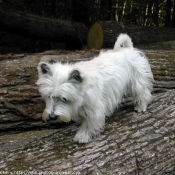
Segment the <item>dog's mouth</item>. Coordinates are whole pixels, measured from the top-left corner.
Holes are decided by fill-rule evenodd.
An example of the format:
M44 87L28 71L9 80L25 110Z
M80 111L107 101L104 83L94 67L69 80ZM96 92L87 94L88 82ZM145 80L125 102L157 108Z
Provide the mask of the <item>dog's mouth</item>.
M66 122L67 123L71 121L71 118L66 115L61 115L49 114L49 119L52 120L56 120L60 122Z
M67 123L71 121L71 117L70 117L66 115L65 115L61 114L63 115L58 115L53 113L49 114L45 111L44 111L42 115L42 120L46 122L46 121L50 120L51 121L55 121L61 123L62 122L66 122Z
M53 114L49 114L49 119L53 120L57 120L58 116Z

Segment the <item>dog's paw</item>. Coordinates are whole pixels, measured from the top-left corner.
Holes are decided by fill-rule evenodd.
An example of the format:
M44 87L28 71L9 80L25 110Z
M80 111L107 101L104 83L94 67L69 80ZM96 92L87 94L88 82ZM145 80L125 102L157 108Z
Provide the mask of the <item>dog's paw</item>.
M42 115L42 120L46 122L47 122L48 119L49 121L49 114L44 110L43 114Z
M84 133L78 132L75 136L73 140L74 142L83 143L88 143L91 139L91 138L88 134L87 132L82 132Z
M145 106L136 106L134 109L138 112L145 112L147 107Z

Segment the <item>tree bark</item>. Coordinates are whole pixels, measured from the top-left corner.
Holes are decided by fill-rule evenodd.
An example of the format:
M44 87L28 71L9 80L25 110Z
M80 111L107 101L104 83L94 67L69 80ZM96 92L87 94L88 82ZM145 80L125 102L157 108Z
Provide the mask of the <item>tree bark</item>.
M165 21L165 25L166 27L170 27L171 25L171 10L172 6L171 8L172 4L171 0L167 0L166 3L166 10Z
M90 29L89 29L87 42L88 48L94 48L99 49L103 47L104 48L108 48L113 47L117 37L120 33L128 33L131 37L135 45L136 44L142 44L158 42L174 40L175 38L175 31L173 28L157 27L150 27L121 23L123 22L109 21L99 21L95 23L94 23Z
M82 23L78 23L59 19L55 19L43 17L31 14L24 13L17 11L13 11L8 9L2 8L0 8L0 18L1 30L12 33L25 36L30 37L41 39L46 39L56 41L63 41L65 42L73 40L74 41L82 41L80 42L86 41L87 33L87 28Z
M159 0L156 0L155 3L155 7L154 20L157 27L159 26Z
M173 7L172 20L172 27L175 27L175 0L173 2Z
M144 174L171 174L175 167L175 138L174 134L175 130L175 51L153 51L149 50L145 51L149 59L156 82L154 85L154 100L149 106L147 111L143 113L134 112L134 108L133 103L130 98L125 99L121 107L115 111L112 117L106 119L105 131L91 142L87 144L78 144L71 141L77 130L77 126L73 123L69 125L65 124L45 123L41 122L41 115L44 107L36 86L37 74L36 68L39 60L56 60L64 62L75 62L77 61L90 60L99 53L95 50L88 51L66 52L55 51L45 52L40 54L0 55L0 129L1 133L0 140L0 156L1 162L0 167L0 171L14 172L18 171L39 172L53 171L52 175L57 172L71 174ZM9 131L19 130L32 129L28 132L11 135ZM33 130L44 127L48 130L35 131ZM53 126L58 129L48 129Z
M45 52L38 54L15 54L1 55L0 60L0 95L0 126L1 124L0 131L17 129L21 128L25 129L33 127L36 127L34 123L36 122L39 126L47 126L49 125L41 122L41 113L43 112L44 104L41 99L35 82L37 81L37 65L40 60L55 60L65 62L74 62L82 60L88 60L99 53L97 50L91 51L87 51L67 52L55 51ZM168 51L159 55L160 53L153 52L148 52L148 56L150 59L156 83L154 87L154 91L163 91L166 89L171 89L175 88L174 78L175 72L174 56L174 52L168 52ZM8 123L8 125L5 124Z

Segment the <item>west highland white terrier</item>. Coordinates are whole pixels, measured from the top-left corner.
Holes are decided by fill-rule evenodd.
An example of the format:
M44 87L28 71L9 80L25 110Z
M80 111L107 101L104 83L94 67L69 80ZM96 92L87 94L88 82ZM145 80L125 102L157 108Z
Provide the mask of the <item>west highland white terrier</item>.
M42 120L57 120L65 122L69 122L72 120L81 124L79 129L74 138L74 141L81 143L87 143L104 129L105 125L105 116L110 116L121 102L123 95L127 93L131 94L134 98L135 109L139 112L146 110L148 104L151 102L152 98L151 92L153 88L153 75L148 61L144 53L134 48L131 40L129 36L125 34L120 34L115 44L114 49L115 50L103 51L91 61L78 62L74 64L63 64L59 62L53 64L46 62L39 62L38 69L39 78L36 84L39 86L39 91L46 104L46 107L42 115Z

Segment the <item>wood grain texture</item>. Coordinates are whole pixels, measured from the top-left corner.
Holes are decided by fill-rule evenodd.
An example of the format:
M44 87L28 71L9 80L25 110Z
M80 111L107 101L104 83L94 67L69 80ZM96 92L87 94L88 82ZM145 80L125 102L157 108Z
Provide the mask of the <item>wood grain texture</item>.
M104 132L87 144L77 144L72 141L78 127L75 123L65 124L43 123L41 120L41 114L44 108L44 105L39 95L35 83L37 79L37 75L36 66L40 60L49 60L53 59L65 62L74 62L82 60L89 60L99 53L93 49L87 51L67 52L53 51L30 55L26 54L16 55L11 54L7 55L1 55L0 66L0 129L1 133L0 140L0 171L5 170L9 172L20 171L53 171L52 175L57 172L72 174L127 174L146 174L144 175L153 174L160 175L167 174L172 175L175 168L175 72L175 51L158 51L146 50L145 52L149 59L156 82L154 85L154 100L149 106L147 111L143 113L138 113L134 111L134 107L131 98L124 99L120 108L115 111L112 117L106 119L106 123ZM10 131L19 130L28 130L32 130L27 132L21 132L17 134L10 134ZM49 129L55 125L57 129ZM44 127L46 129L39 130Z

